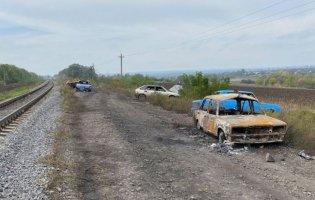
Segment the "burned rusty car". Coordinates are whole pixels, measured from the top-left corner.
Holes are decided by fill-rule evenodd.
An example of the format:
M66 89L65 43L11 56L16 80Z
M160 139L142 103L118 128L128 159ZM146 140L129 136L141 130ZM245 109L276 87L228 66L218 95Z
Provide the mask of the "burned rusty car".
M197 128L218 137L220 143L226 140L233 143L263 143L282 142L287 130L287 124L280 120L268 116L262 112L259 101L255 98L247 95L236 93L213 95L204 98L199 109L195 110L193 114L194 121Z

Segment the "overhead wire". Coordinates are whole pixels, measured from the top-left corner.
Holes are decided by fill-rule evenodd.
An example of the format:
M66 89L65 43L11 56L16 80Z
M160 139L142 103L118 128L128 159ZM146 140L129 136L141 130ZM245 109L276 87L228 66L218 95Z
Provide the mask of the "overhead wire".
M305 3L286 9L274 14L266 16L256 19L250 21L229 29L226 29L212 33L214 36L210 35L213 37L217 35L218 34L222 35L226 33L234 32L239 30L243 30L245 28L240 28L250 24L251 24L255 22L259 22L262 20L270 18L293 10L307 5L315 2L315 1L310 1ZM210 39L209 34L208 37L196 38L199 40L192 40L192 39L176 44L171 47L166 47L150 51L146 51L124 55L129 57L132 56L138 55L142 55L158 51L175 49L183 46L191 42L196 42L203 41L207 39ZM239 19L243 19L244 17L245 16L249 16L254 14L259 12L257 11L261 11L279 4L284 2L286 1L280 1L270 5L274 5L272 6L267 6L254 12L252 12L243 16L243 17L236 18L235 20L231 20L231 21L219 27L223 27L227 25L232 23L232 21L235 22ZM267 22L262 22L262 24L272 22L272 20L271 20ZM217 28L212 29L213 30Z

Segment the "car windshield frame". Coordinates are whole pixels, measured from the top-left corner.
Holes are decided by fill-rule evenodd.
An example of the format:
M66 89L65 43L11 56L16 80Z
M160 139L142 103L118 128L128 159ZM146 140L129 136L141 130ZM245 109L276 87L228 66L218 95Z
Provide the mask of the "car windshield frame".
M263 114L260 104L260 102L256 100L244 98L238 98L240 97L236 98L227 99L219 101L219 106L216 108L218 109L217 112L219 116L230 115L252 115ZM225 108L222 105L224 102L226 107L231 107L231 102L229 106L228 102L230 102L234 100L235 102L236 106L235 108L233 104L232 107L233 108ZM248 109L247 110L243 109L246 108L246 105Z

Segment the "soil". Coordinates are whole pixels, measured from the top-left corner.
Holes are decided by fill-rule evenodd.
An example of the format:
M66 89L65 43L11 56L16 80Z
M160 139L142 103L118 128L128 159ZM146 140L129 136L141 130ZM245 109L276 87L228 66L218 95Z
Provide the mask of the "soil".
M87 93L76 93L77 99L81 105L69 120L74 147L73 152L78 167L77 176L78 198L87 199L239 199L315 199L315 172L314 161L307 161L297 155L298 150L281 145L249 146L246 152L242 146L235 147L238 153L231 154L219 152L210 145L216 143L216 139L197 130L193 125L192 119L188 115L171 112L145 102L140 102L116 93L100 91ZM275 158L275 162L266 162L265 157L266 153L270 153Z

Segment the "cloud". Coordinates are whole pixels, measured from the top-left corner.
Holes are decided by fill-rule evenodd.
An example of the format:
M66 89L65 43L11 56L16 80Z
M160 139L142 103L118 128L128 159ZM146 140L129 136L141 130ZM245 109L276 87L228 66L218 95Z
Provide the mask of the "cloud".
M288 1L273 8L246 18L214 31L208 31L245 14L275 2L271 0L260 0L254 1L244 0L218 1L190 0L184 1L176 0L172 1L162 0L137 0L133 1L121 0L57 0L53 1L43 0L2 0L0 8L0 58L1 62L13 63L41 74L53 74L75 61L88 65L94 63L98 72L105 73L119 71L119 61L117 57L120 52L127 54L139 53L140 54L125 58L126 71L157 70L191 68L260 66L264 65L279 66L277 65L313 64L315 60L310 52L314 51L314 34L315 17L312 12L304 13L277 21L242 30L239 30L242 24L266 16L276 13L283 9L292 7L300 3L293 1ZM230 33L221 32L226 29L234 31ZM312 8L311 4L305 8ZM184 41L185 45L178 45ZM207 31L207 34L199 35Z

